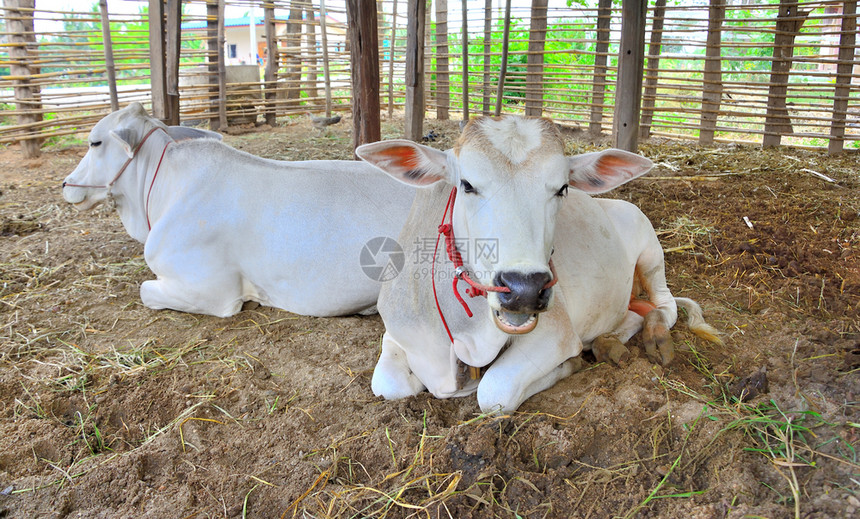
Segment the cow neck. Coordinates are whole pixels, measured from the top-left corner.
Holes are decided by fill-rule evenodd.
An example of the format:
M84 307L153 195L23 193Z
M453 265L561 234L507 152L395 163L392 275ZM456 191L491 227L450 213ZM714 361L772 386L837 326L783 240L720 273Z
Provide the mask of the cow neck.
M143 210L147 227L147 231L151 231L151 224L149 212L150 200L153 188L165 155L167 149L172 142L175 142L169 136L165 143L149 184L143 201ZM144 183L143 187L146 187L145 174L144 177Z

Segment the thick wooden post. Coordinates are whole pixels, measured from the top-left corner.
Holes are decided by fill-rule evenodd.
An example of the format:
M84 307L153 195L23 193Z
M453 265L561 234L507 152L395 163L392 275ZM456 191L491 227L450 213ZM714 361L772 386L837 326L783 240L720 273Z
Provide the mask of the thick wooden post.
M379 96L379 63L376 0L346 0L348 27L350 43L352 90L352 109L354 125L353 138L354 148L362 144L375 142L381 139L380 107Z
M408 0L407 9L407 41L405 83L406 91L405 114L405 138L416 141L420 140L423 131L424 111L424 41L426 10L425 0Z
M179 72L180 53L181 43L181 0L167 0L166 14L165 45L165 57L166 71L165 78L167 115L164 123L171 125L180 125Z
M35 0L4 0L5 14L9 41L10 75L18 77L14 81L14 94L16 102L16 110L22 113L17 116L17 122L22 125L38 123L44 120L41 113L40 92L39 86L30 84L30 76L39 73L38 67L32 65L30 46L36 43L34 28L33 13L35 6ZM34 158L40 155L41 139L37 137L21 140L22 151L25 158ZM39 133L36 128L34 132Z
M501 62L501 68L498 82L494 115L498 117L501 113L501 108L504 96L504 88L506 77L509 46L510 25L511 21L511 0L506 0L505 9L504 27Z
M218 102L218 112L219 128L224 129L228 127L228 122L226 112L226 58L224 48L226 43L225 28L225 0L218 0L218 4L217 39L219 47L217 66L217 77L219 97Z
M640 140L650 137L654 111L656 104L656 93L658 81L661 49L665 15L666 0L656 0L655 2L650 41L646 65L642 104L642 113L640 125Z
M277 104L277 88L278 52L278 44L276 34L274 7L274 3L264 3L264 18L266 45L266 62L264 74L265 109L265 122L271 126L276 126Z
M447 16L448 4L447 0L436 0L436 7L436 97L437 119L441 120L445 120L449 119L450 92L448 30Z
M762 147L774 147L779 145L783 134L794 133L786 104L786 100L790 70L792 65L795 38L810 11L801 11L798 7L798 2L793 0L781 0L776 25L773 54L764 132Z
M305 24L306 50L308 62L306 77L306 83L305 90L310 98L316 100L319 96L317 81L318 81L318 67L316 31L314 22L315 16L312 2L308 0L305 4L304 8L306 25Z
M709 21L703 81L699 144L713 144L718 115L721 103L722 91L721 56L721 42L722 26L725 15L725 0L710 0L709 13Z
M599 0L598 7L598 16L596 26L596 37L595 60L593 72L591 104L591 111L589 129L590 134L596 136L600 135L602 131L603 109L607 80L607 65L610 34L611 12L612 0Z
M327 13L325 4L325 0L320 0L320 32L322 49L323 61L324 86L325 90L325 111L326 117L331 117L332 106L331 91L330 71L328 55L327 34L326 21Z
M857 0L844 2L839 46L833 109L828 150L829 154L838 154L843 152L846 119L853 70L857 28Z
M152 116L163 121L168 119L169 111L167 102L166 79L166 68L164 40L165 27L164 14L165 3L160 0L149 0L149 37L150 71L152 106Z
M462 37L461 41L462 49L461 55L462 61L462 83L463 121L469 121L469 90L468 35L468 17L467 0L461 0L462 16Z
M544 51L547 28L547 16L548 0L533 0L531 9L530 34L528 47L527 66L525 112L526 116L542 116Z
M115 111L119 109L118 95L117 90L115 66L112 47L107 0L100 0L99 5L101 18L105 60L111 106L111 110Z
M290 4L289 17L286 29L285 48L285 61L286 75L285 80L287 88L287 100L286 107L291 108L298 107L301 94L301 30L302 8L299 3L294 2Z
M490 115L490 77L491 61L492 25L492 0L485 0L484 13L484 37L483 60L483 74L482 97L482 115Z
M620 49L618 77L616 91L614 123L615 147L632 152L638 151L638 143L642 82L644 67L644 41L647 0L622 0L622 29Z
M218 80L218 64L219 58L223 59L223 43L219 42L218 37L218 0L207 0L207 54L209 94L209 110L210 114L209 123L209 128L216 132L220 127L220 121L217 114L218 110L218 99L219 95Z

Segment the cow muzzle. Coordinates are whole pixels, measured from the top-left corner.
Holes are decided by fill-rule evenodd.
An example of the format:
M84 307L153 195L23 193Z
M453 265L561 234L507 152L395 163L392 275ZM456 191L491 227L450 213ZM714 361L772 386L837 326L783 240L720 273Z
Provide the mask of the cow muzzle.
M506 287L510 291L496 293L500 308L492 310L494 321L497 327L505 333L514 334L523 334L531 332L537 325L539 313L546 311L550 301L552 292L551 283L554 277L548 272L539 272L526 274L515 271L504 271L497 274L494 279L494 285L501 287Z

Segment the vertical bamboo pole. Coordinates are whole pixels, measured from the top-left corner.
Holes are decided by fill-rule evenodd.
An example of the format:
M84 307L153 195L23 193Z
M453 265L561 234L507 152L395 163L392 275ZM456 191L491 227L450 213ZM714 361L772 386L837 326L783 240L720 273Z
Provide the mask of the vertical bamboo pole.
M836 78L830 135L827 151L831 154L839 154L843 152L846 119L850 93L855 51L857 27L857 0L843 2L843 8Z
M119 109L115 67L109 21L107 0L100 0L99 3L102 27L102 33L104 45L104 52L110 99L111 110L115 111Z
M484 13L484 32L483 67L482 105L482 115L490 115L490 81L491 57L492 31L492 0L485 0Z
M424 42L426 11L426 5L425 0L408 0L407 9L407 38L405 84L406 91L405 110L405 138L416 141L420 140L423 131L424 111Z
M590 121L589 128L589 133L595 136L600 135L602 131L603 108L607 81L607 64L610 34L612 0L599 0L596 28L596 39L595 62L593 72Z
M166 15L166 28L164 33L165 43L165 60L166 67L165 84L167 115L165 122L170 125L180 125L180 119L179 69L181 41L181 0L167 0Z
M509 46L510 24L511 0L506 0L505 7L504 27L501 62L501 68L497 88L494 116L500 116L501 110L504 94L504 86L506 77Z
M647 0L622 0L622 28L613 127L615 138L615 147L628 151L636 152L638 148L638 140L642 85L644 66L644 41Z
M381 140L379 86L379 69L377 12L375 0L346 0L346 6L350 44L352 89L353 141L354 149L359 145Z
M527 64L525 114L529 116L541 116L543 109L542 105L543 95L543 77L544 55L547 25L548 0L533 0L532 2Z
M39 86L31 83L30 76L39 72L38 68L31 65L30 46L36 43L34 28L33 13L35 9L35 0L4 0L5 11L4 15L7 19L7 30L12 34L8 37L11 44L9 51L11 76L23 77L14 81L14 94L17 110L22 113L16 117L18 124L25 125L42 121L41 106L39 99L40 91ZM20 140L22 151L25 158L34 158L40 155L41 138L36 137ZM39 130L33 130L37 135Z
M277 90L278 48L275 23L274 3L268 2L264 4L264 18L266 45L266 62L264 74L265 107L265 119L267 124L271 126L276 126L277 104Z
M656 101L659 67L665 16L666 0L655 0L654 10L648 55L646 63L642 104L642 113L640 127L640 139L645 139L651 136L651 129Z
M467 0L461 0L462 14L462 38L461 43L462 47L461 51L462 65L462 83L463 121L469 121L469 86L468 53L468 17Z
M436 0L436 81L437 85L436 92L436 99L437 119L442 120L449 120L450 88L448 48L448 25L447 20L448 0Z
M431 31L427 28L432 25L432 17L433 11L432 4L432 0L425 0L425 14L423 51L422 51L424 63L423 69L425 74L432 70L431 58L432 54L429 50L431 47ZM429 106L435 103L435 90L438 85L438 79L437 77L434 84L433 78L435 74L431 76L425 76L424 82L425 88L424 100L425 102L425 110Z
M320 0L320 33L323 58L323 67L325 94L325 111L326 117L331 117L332 106L330 72L328 53L326 21L327 13L325 4L325 0Z
M704 69L699 143L704 144L713 144L718 114L720 109L722 93L721 54L721 39L722 27L726 9L725 0L710 0L709 13L709 22Z
M771 74L768 95L764 134L762 142L762 147L774 147L780 145L781 135L794 133L786 103L789 77L793 59L794 41L810 11L800 11L797 0L781 0L776 25Z
M394 101L393 86L394 70L397 23L397 8L398 0L392 0L392 20L391 31L389 39L388 81L388 116L390 120L393 115Z

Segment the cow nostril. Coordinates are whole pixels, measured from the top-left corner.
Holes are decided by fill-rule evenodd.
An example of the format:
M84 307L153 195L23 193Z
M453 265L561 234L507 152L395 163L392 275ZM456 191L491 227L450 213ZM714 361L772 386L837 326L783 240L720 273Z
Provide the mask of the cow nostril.
M65 180L62 184L62 187L64 188L66 187L66 183Z

